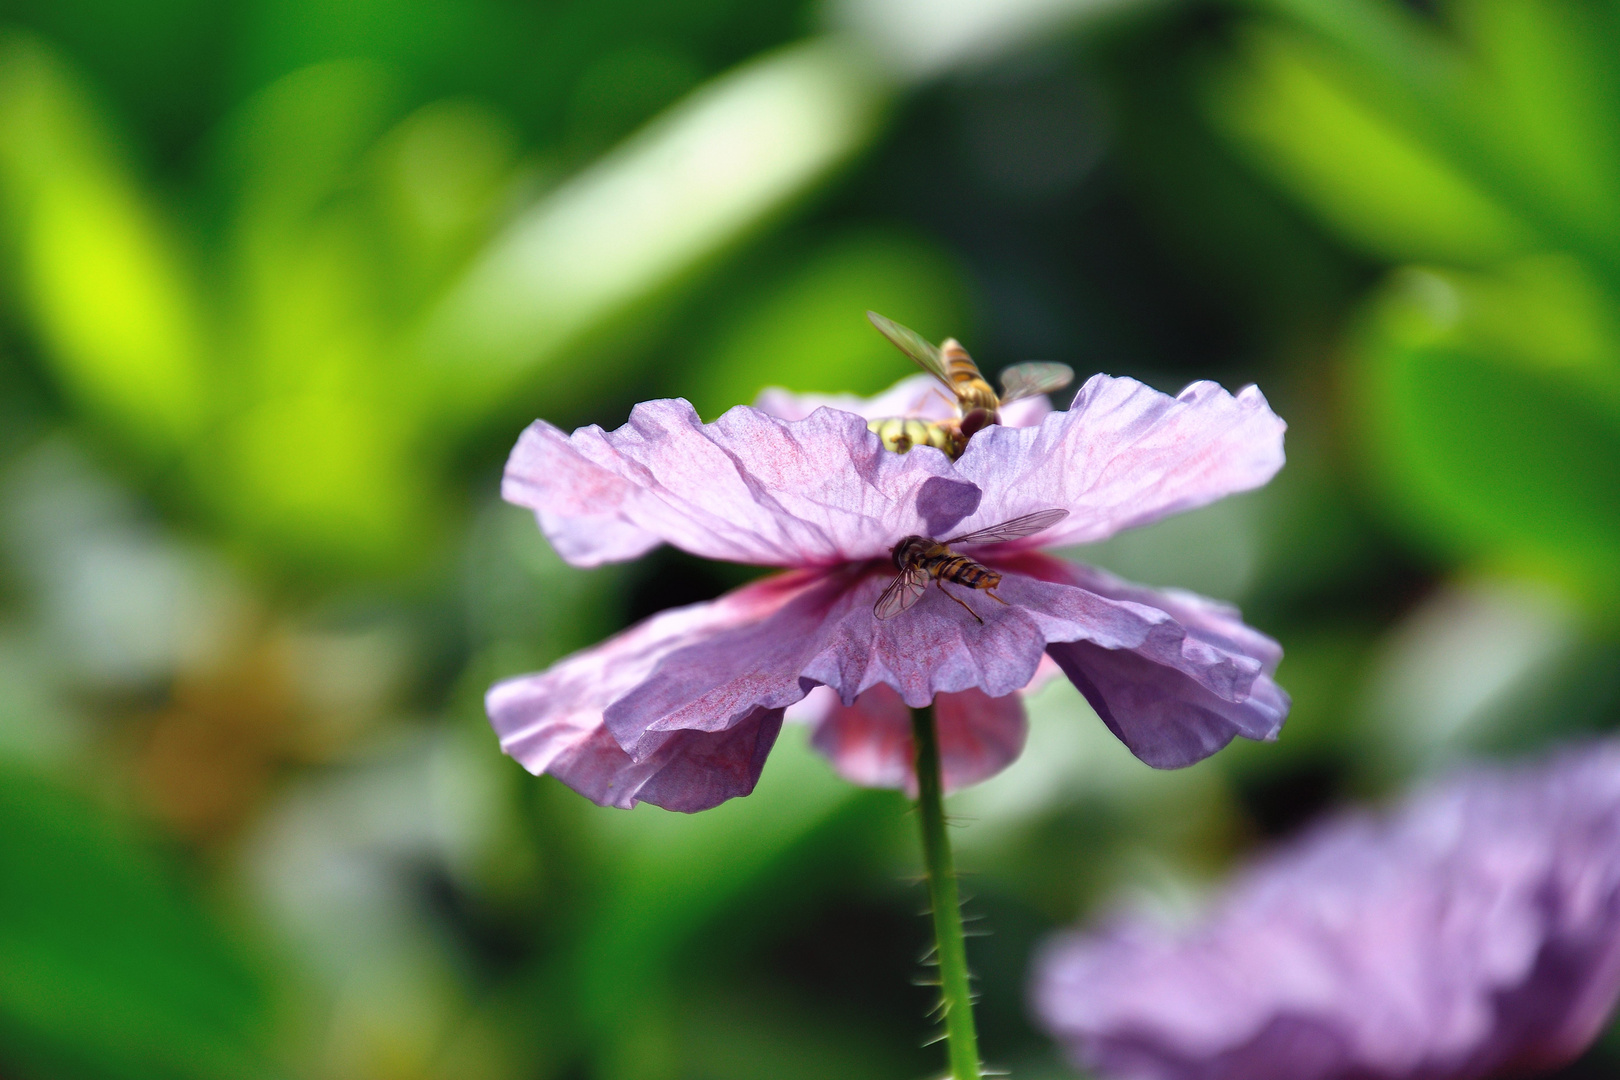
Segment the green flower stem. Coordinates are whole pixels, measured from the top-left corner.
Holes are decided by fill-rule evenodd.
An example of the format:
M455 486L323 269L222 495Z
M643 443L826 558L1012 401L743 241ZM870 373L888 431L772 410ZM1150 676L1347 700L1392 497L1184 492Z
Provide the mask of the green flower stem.
M946 832L938 741L932 707L912 710L919 809L927 877L936 938L941 997L951 1075L954 1080L981 1080L980 1068L958 888L949 841Z

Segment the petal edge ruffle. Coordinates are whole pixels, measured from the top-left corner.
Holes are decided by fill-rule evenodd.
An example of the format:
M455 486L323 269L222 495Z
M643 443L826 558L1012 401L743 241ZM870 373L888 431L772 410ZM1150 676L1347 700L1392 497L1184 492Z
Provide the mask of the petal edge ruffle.
M928 447L904 455L889 453L856 415L823 408L801 420L785 421L741 405L710 424L703 424L689 402L669 399L639 403L624 426L610 432L591 425L568 435L540 420L527 429L509 460L502 488L505 499L535 510L543 532L568 562L585 566L635 557L663 541L702 557L748 564L801 568L883 557L894 543L932 521L928 481L940 477L951 488L966 488L944 455Z
M1049 547L1088 543L1264 484L1282 467L1284 422L1274 414L1256 386L1245 387L1234 396L1213 382L1194 382L1173 398L1132 379L1095 375L1082 387L1069 411L1051 413L1036 428L990 427L976 435L957 464L957 476L976 484L987 493L977 513L963 523L964 529L980 528L1046 508L1067 508L1070 516L1055 526L1019 545Z

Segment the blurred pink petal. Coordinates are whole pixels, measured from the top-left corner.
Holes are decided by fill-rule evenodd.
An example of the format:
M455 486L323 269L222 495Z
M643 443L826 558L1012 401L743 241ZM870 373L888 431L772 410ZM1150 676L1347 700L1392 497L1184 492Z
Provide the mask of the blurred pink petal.
M911 728L911 711L893 689L881 683L862 693L851 707L835 702L813 731L812 745L829 758L837 772L851 782L870 787L899 788L916 797L915 749ZM1022 750L1027 737L1027 719L1018 693L992 698L976 688L960 692L941 694L935 701L935 718L939 740L943 782L947 793L988 778L1009 765Z
M918 374L903 379L888 390L869 399L850 394L798 393L775 387L765 388L756 399L755 407L768 414L786 420L805 419L818 408L826 407L852 413L868 420L907 416L930 420L948 419L957 415L957 406L947 390L932 375ZM1053 410L1047 396L1038 395L1010 403L1000 410L1002 426L1021 427L1037 424Z
M1112 1080L1340 1080L1471 1080L1557 1067L1579 1055L1603 1029L1620 995L1620 742L1609 741L1533 766L1468 772L1418 794L1387 816L1350 815L1331 823L1246 870L1201 923L1176 932L1137 918L1054 942L1039 965L1033 1000L1043 1022L1081 1064Z
M857 415L867 420L901 416L913 416L936 421L957 415L954 401L939 382L930 375L920 373L903 379L887 390L873 397L864 398L851 394L800 393L769 386L757 396L755 407L766 414L786 420L803 420L818 409L825 407Z
M1014 428L1037 426L1054 411L1048 398L1044 394L1004 404L1000 409L1000 426Z

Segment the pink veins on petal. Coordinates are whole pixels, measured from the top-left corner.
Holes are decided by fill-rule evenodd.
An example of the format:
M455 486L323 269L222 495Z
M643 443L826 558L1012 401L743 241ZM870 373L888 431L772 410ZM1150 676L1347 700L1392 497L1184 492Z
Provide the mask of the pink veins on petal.
M1282 651L1228 607L1193 595L1144 589L1034 549L1087 542L1266 483L1283 463L1283 425L1254 386L1233 395L1204 381L1171 398L1130 379L1089 379L1067 412L1030 404L977 434L958 461L925 446L901 455L885 450L864 420L902 407L925 389L913 377L877 399L805 398L773 390L705 425L683 399L642 402L617 431L588 426L569 435L540 420L525 430L507 464L502 496L535 512L542 530L564 559L580 567L631 559L664 542L703 557L785 569L707 604L667 611L539 673L506 680L489 691L487 708L504 750L536 774L548 772L600 804L698 810L751 791L788 707L816 726L812 741L844 775L864 785L904 787L910 784L908 710L938 701L948 786L984 780L1014 759L1024 742L1023 690L1047 656L1075 683L1115 734L1149 765L1174 768L1200 760L1236 737L1274 739L1289 700L1271 678ZM1001 603L977 603L982 624L935 588L895 619L876 620L873 603L895 574L889 551L903 536L951 537L1052 507L1068 517L1035 536L964 552L1002 574ZM799 704L817 686L828 688L833 705Z

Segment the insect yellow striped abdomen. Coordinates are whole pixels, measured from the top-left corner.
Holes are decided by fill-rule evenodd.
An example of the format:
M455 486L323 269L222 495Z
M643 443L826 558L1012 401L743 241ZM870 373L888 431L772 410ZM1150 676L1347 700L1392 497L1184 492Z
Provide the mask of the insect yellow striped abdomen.
M989 422L999 422L998 417L999 398L995 391L985 379L963 346L955 338L949 338L940 347L941 359L945 366L960 408L964 414L975 409L982 409L988 414Z
M990 544L1011 542L1044 530L1069 515L1066 509L1054 508L1028 514L942 541L916 534L904 537L891 548L891 557L898 575L882 592L874 604L874 616L880 620L891 618L908 609L922 597L931 583L982 624L983 620L974 609L944 587L947 581L974 589L1003 604L1009 603L993 591L1002 583L1003 575L973 559L951 551L950 544Z
M1007 369L1002 373L1003 393L999 395L984 378L965 348L953 337L937 347L916 332L869 310L868 317L875 327L898 348L949 389L955 400L958 414L950 430L954 457L963 453L972 437L986 426L1001 423L999 410L1002 405L1067 386L1074 374L1066 365L1047 362L1026 362Z
M979 590L994 589L1001 579L1001 575L967 556L951 552L943 544L936 544L914 557L916 564L932 577Z
M932 446L954 458L958 455L957 441L951 428L939 422L903 417L892 417L868 421L868 428L878 435L885 448L897 453L904 453L916 446Z

